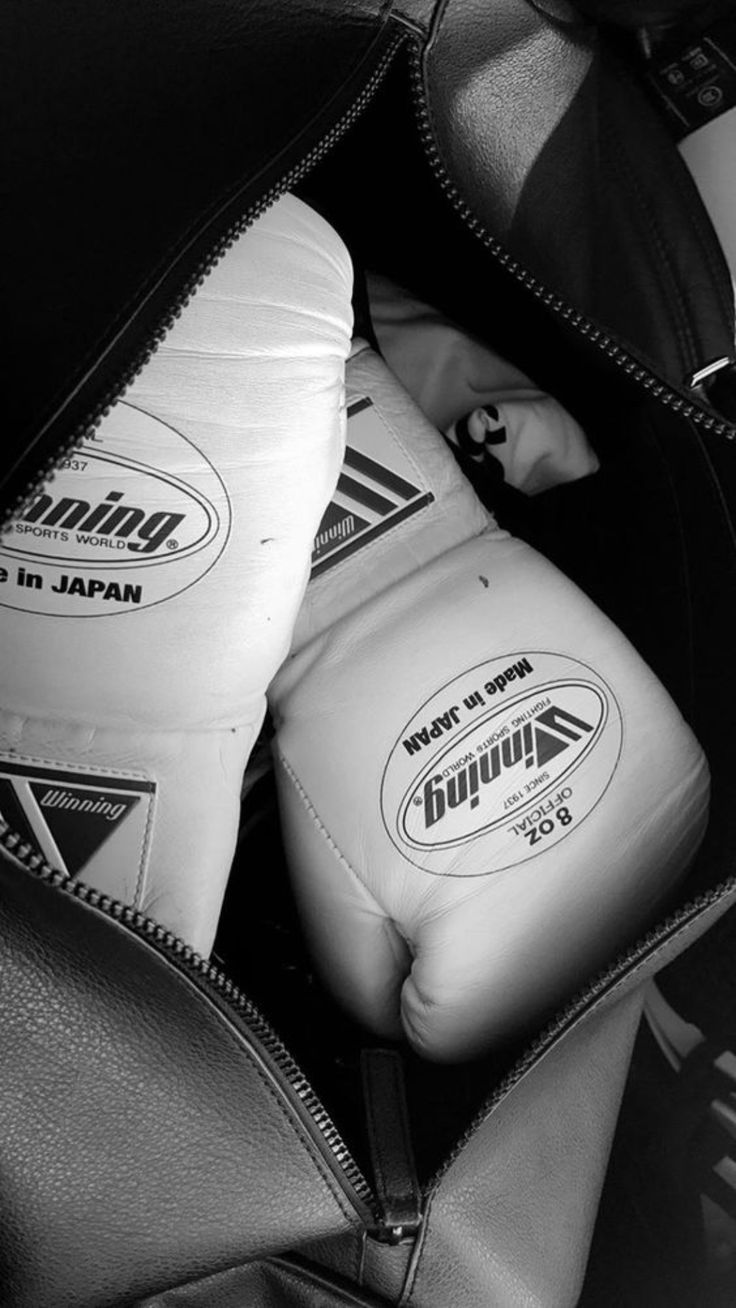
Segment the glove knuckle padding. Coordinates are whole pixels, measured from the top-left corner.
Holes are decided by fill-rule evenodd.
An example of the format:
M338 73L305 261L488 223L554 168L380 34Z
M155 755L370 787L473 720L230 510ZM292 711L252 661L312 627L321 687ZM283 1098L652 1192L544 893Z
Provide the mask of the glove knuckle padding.
M49 859L151 914L204 953L210 949L235 843L243 769L265 711L265 688L288 650L309 567L313 538L339 472L344 444L344 362L350 345L352 273L348 253L331 227L299 201L286 195L238 239L207 277L130 388L4 536L2 563L9 576L0 593L7 606L0 636L3 669L0 756L3 794Z
M379 1033L394 1035L400 1023L418 1051L439 1059L464 1058L517 1031L558 1002L631 936L694 856L707 818L708 770L699 745L664 689L618 629L561 573L530 547L500 530L479 504L438 437L377 358L365 350L348 364L348 400L364 403L358 453L369 454L366 399L378 448L412 453L411 468L432 468L411 511L312 579L297 625L294 649L270 691L278 722L279 786L288 860L313 953L328 983L358 1017Z

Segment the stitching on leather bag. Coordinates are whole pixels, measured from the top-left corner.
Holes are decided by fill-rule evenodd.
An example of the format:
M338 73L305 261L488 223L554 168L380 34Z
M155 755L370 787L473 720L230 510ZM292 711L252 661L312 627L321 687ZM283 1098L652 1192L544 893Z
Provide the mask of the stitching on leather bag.
M676 189L686 206L696 229L702 254L708 264L715 292L718 298L725 321L727 332L731 335L734 316L733 302L723 281L724 271L714 256L713 243L713 234L707 222L707 216L702 206L693 202L693 196L684 176L678 168L672 168L669 180ZM640 94L641 88L627 65L623 63L616 65L616 70L629 85Z
M448 177L452 180L453 188L457 191L453 176L446 162L440 143L440 138L436 130L436 116L434 112L427 69L430 56L433 52L433 48L440 38L443 24L449 8L450 0L439 0L433 22L424 48L422 63L422 88L423 92L422 101L427 117L427 126L444 169ZM415 103L415 115L418 107Z
M362 1293L353 1293L351 1287L330 1285L330 1269L320 1267L313 1271L311 1267L300 1269L289 1266L286 1255L282 1257L276 1256L268 1256L264 1261L273 1266L277 1266L281 1272L300 1288L304 1288L305 1282L315 1289L325 1288L337 1291L343 1296L350 1292L350 1304L357 1308L369 1308L368 1301ZM348 1300L341 1296L340 1303L348 1304ZM368 1291L372 1298L372 1292Z
M429 1195L423 1219L420 1226L416 1242L407 1271L405 1284L399 1300L399 1308L409 1308L413 1300L423 1253L428 1237L432 1209L437 1191Z
M570 1026L566 1027L544 1052L541 1059L537 1060L527 1071L526 1075L535 1071L540 1062L555 1050L561 1042L565 1039L590 1017L601 1012L606 1007L616 1000L618 991L628 987L642 969L650 967L659 954L665 950L676 938L690 927L694 918L691 918L668 937L656 950L649 954L624 975L600 1000L593 1008L587 1009L574 1020ZM428 1197L424 1219L408 1273L405 1294L399 1301L399 1308L409 1308L413 1301L421 1260L421 1253L428 1237L429 1227L434 1201L439 1191L434 1190ZM483 1120L487 1120L493 1113L518 1086L520 1080L508 1092L490 1111ZM732 891L736 889L736 877L732 883Z
M303 1127L296 1114L290 1114L271 1083L270 1079L261 1068L257 1059L249 1049L242 1037L238 1037L232 1027L232 1020L215 1004L216 1011L223 1022L224 1032L241 1057L245 1053L252 1068L282 1117L293 1130L301 1142L307 1156L315 1165L328 1191L332 1196L346 1219L351 1230L354 1231L356 1222L360 1225L357 1213L350 1207L344 1195ZM186 972L176 970L181 980L193 981ZM198 991L202 998L208 998Z
M435 11L432 17L425 47L425 58L430 54L432 47L439 36L446 15L449 8L450 0L438 0ZM429 97L425 95L427 101Z
M378 17L382 24L393 18L395 10L394 5L394 0L384 0L380 8ZM376 31L376 40L383 35L383 28ZM368 17L371 19L370 11L368 11Z
M620 991L628 987L633 979L646 967L653 972L658 969L652 967L660 955L666 951L681 935L685 934L698 919L707 917L711 909L722 908L722 899L733 895L736 890L736 878L731 878L726 884L730 887L716 903L703 910L697 909L659 944L656 949L649 953L619 979L610 990L605 993L594 1007L581 1013L574 1023L560 1035L564 1037L584 1020L595 1012L601 1011L604 1006L614 1001Z
M220 1030L240 1058L245 1057L281 1116L299 1140L309 1161L313 1162L329 1194L346 1220L349 1234L353 1235L363 1227L357 1212L351 1207L341 1189L305 1130L296 1113L290 1113L243 1037L233 1029L233 1019L209 996L200 989L194 976L164 956L164 960L173 971L179 984L194 990L200 1000L214 1009L218 1017ZM109 921L109 916L92 904L88 904L91 910ZM155 957L162 958L159 952L154 948Z
M655 216L641 191L619 130L614 126L601 123L601 135L613 147L611 157L617 168L619 180L627 187L629 195L636 201L641 215L647 226L654 245L653 253L659 254L659 260L652 258L649 267L658 274L670 320L682 352L685 356L695 354L695 341L690 328L687 308L678 279L672 264ZM667 292L671 291L677 306L677 314Z
M358 883L362 892L370 896L380 909L381 907L359 878L326 829L293 769L280 751L277 756L278 761L296 790L311 819L340 863ZM426 1238L434 1195L430 1195L425 1215L419 1230L409 1266L404 1290L399 1300L399 1308L411 1303L419 1265ZM408 1290L408 1297L403 1297Z
M655 949L648 953L628 971L591 1007L585 1009L575 1017L573 1021L561 1031L524 1075L486 1115L485 1121L516 1088L525 1077L535 1071L540 1062L550 1054L584 1022L617 1003L621 992L634 990L639 983L636 979L644 969L652 976L657 970L657 958L665 952L699 920L707 919L717 907L721 916L728 910L723 904L723 899L736 897L736 876L727 881L721 900L704 910L694 909L688 919L671 932ZM428 1195L424 1218L408 1272L404 1296L399 1300L399 1308L408 1308L412 1304L424 1246L429 1236L429 1228L434 1202L439 1192L435 1190ZM707 931L707 921L699 935Z

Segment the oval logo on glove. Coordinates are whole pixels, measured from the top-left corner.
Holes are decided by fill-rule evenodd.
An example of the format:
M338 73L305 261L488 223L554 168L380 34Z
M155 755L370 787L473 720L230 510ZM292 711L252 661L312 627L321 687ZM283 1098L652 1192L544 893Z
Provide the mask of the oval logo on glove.
M31 612L61 616L101 616L157 604L194 584L207 572L225 547L230 527L230 505L223 482L212 465L193 443L157 418L122 401L113 408L101 426L64 459L55 474L4 531L0 545L0 562L6 575L0 591L0 604Z
M383 819L392 841L408 860L437 875L484 876L534 856L566 837L592 811L609 784L620 755L622 732L620 712L612 691L592 668L566 656L539 651L508 656L471 669L446 685L423 704L401 733L384 770L381 797ZM462 873L454 872L451 851L463 846ZM477 858L467 847L477 841Z

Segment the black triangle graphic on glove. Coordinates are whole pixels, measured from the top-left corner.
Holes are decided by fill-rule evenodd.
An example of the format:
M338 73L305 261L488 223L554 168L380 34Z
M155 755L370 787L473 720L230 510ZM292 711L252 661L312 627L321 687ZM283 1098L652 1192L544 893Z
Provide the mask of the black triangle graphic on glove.
M139 802L139 796L108 792L91 788L42 782L31 784L30 789L69 874L76 875L122 823Z
M17 797L12 782L6 778L0 778L0 817L5 821L12 832L16 832L30 844L36 853L43 856L43 852L40 848L35 834Z
M357 513L331 502L325 511L315 540L312 558L314 562L318 561L324 554L341 546L369 526L368 521Z
M535 733L537 766L542 766L568 748L569 742L561 740L536 726Z

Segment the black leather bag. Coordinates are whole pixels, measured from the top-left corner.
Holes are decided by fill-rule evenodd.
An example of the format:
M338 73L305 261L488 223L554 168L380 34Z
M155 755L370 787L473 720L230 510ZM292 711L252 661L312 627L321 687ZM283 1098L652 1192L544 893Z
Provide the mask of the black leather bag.
M707 395L697 378L708 363L733 356L734 323L728 271L692 182L618 44L558 0L289 2L67 3L52 5L8 6L8 200L3 508L6 519L136 373L179 307L234 236L284 189L298 190L340 230L358 264L395 276L512 358L576 415L597 445L602 474L525 502L508 495L507 522L551 557L622 627L673 695L707 751L714 779L710 831L688 880L645 933L518 1046L465 1069L438 1071L403 1058L408 1110L395 1051L368 1050L363 1059L366 1110L353 1087L360 1038L310 983L282 883L277 827L265 820L244 837L230 907L248 880L249 915L227 914L216 950L260 1007L219 966L199 959L158 925L49 868L6 824L0 870L0 1297L3 1308L242 1308L246 1305L403 1305L409 1308L567 1307L577 1302L647 980L705 933L733 904L734 786L732 683L736 634L727 599L736 580L733 512L736 478L727 367ZM302 1070L273 1029L287 1033Z

